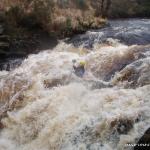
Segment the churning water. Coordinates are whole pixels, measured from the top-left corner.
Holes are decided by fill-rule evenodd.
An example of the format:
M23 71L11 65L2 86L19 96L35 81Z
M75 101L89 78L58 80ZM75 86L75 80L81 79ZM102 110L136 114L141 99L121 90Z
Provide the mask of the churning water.
M22 63L19 67L13 70L0 72L0 115L1 119L0 142L0 150L123 150L133 149L133 147L127 147L126 144L131 143L137 143L138 140L149 127L150 123L150 50L149 39L150 41L150 20L132 20L128 21L117 21L111 22L111 25L105 29L97 31L90 31L73 39L71 44L62 41L52 50L47 50L35 55L31 55L26 59ZM84 77L80 78L75 75L73 71L72 62L75 58L77 61L84 60L86 63L85 69L86 71ZM117 38L119 35L132 42L127 43L123 38ZM138 38L139 43L133 42ZM91 41L93 46L89 46ZM111 34L108 35L109 30ZM115 34L117 36L111 36Z

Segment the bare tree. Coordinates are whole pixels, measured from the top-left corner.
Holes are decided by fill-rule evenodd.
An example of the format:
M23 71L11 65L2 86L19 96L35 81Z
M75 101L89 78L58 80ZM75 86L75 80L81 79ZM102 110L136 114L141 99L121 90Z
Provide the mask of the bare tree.
M105 14L103 15L108 16L108 14L111 4L111 0L107 0L106 6L105 9Z
M99 0L99 12L102 17L106 17L108 13L109 9L111 5L111 0Z

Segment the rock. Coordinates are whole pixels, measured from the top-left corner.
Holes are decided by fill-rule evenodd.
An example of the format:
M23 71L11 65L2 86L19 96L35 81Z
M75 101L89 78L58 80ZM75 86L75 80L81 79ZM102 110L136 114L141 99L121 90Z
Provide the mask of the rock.
M134 148L134 150L149 150L150 149L150 128L149 128L140 139L137 144ZM147 146L145 146L146 144ZM140 145L141 145L141 146L140 147ZM143 146L142 147L142 145L143 145ZM148 145L149 145L149 146L148 146Z
M120 134L127 134L133 127L133 121L129 119L124 119L120 118L120 119L113 120L111 123L111 128L115 130L113 131L116 131Z

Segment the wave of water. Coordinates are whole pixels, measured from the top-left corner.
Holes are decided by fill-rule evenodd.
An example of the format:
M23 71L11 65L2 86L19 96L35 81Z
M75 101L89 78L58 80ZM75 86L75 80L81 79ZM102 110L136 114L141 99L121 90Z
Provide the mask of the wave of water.
M123 43L127 45L131 45L135 44L140 45L145 45L150 43L150 21L149 19L128 19L126 20L115 20L109 21L109 22L108 26L102 29L98 30L94 30L90 31L85 34L80 35L76 36L70 40L68 41L71 42L76 46L83 45L85 46L83 47L88 47L92 48L95 43L107 43L107 39L110 38L116 39Z
M129 46L122 44L115 40L109 39L109 44L94 43L92 50L86 48L82 45L77 48L71 44L67 44L61 41L52 51L48 50L35 55L31 55L17 68L11 71L0 71L0 115L1 119L0 142L0 149L3 150L113 150L132 149L132 147L127 147L126 144L131 143L137 143L138 140L149 127L150 121L150 100L150 45L144 45L140 46L136 45ZM80 78L75 75L73 71L72 62L75 58L77 61L84 60L86 63L85 69L86 71L84 77Z

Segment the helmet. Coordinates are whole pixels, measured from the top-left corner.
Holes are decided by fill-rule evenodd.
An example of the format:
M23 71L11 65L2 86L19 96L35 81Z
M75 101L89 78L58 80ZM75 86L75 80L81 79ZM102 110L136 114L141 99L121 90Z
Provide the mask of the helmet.
M82 66L86 66L84 65L86 64L85 61L80 61L80 63L78 63Z

